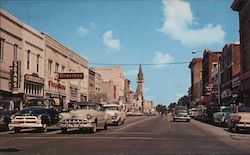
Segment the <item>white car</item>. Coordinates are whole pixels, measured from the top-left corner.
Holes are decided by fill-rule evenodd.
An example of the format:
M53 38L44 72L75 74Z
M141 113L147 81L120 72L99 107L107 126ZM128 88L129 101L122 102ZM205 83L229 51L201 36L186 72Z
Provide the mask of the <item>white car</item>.
M213 122L219 125L220 126L224 124L225 126L228 117L233 110L233 108L229 106L220 106L220 107L217 112L213 113Z
M111 124L117 125L124 124L124 123L126 119L126 113L123 111L122 111L120 106L116 104L106 104L108 105L104 105L104 108L109 115L111 115L112 119Z
M84 129L90 129L92 133L96 132L97 127L102 127L107 130L109 122L111 122L111 116L107 113L105 111L102 104L94 102L76 102L73 109L68 111L69 112L64 112L59 115L60 120L58 124L58 125L61 129L62 133L67 133L67 130L71 128Z

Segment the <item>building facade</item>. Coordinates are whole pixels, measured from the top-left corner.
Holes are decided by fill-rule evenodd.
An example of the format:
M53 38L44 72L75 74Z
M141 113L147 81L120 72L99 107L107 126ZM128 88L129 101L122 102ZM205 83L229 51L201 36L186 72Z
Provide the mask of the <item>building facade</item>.
M89 90L88 88L89 92L89 101L93 101L100 102L100 98L98 98L99 94L100 94L101 86L101 75L97 73L91 69L89 69Z
M203 102L206 104L213 104L216 102L218 102L215 98L218 93L218 87L219 83L214 83L212 80L212 73L218 66L219 62L219 58L221 54L221 52L213 52L209 50L206 49L203 54L202 65L202 85L203 93L202 91L203 99L202 103Z
M194 104L200 101L201 94L200 87L200 82L202 79L202 58L195 58L190 62L189 67L191 71L191 82L190 95L191 103Z
M45 53L44 60L44 75L45 79L44 96L47 98L53 98L56 102L56 106L63 108L67 107L66 103L77 101L88 101L88 91L89 81L88 83L89 74L88 61L80 56L51 37L43 32L44 38L44 49ZM81 79L59 79L58 73L83 73L84 77Z
M240 77L241 83L241 90L243 94L243 103L249 106L250 106L250 62L249 64L250 58L250 1L244 0L234 0L234 1L231 7L234 11L238 11L239 13L239 17L240 31L239 29L240 35L240 49L241 73Z
M220 89L221 95L221 104L225 105L229 105L233 103L239 102L243 102L241 101L240 84L240 45L238 44L230 44L224 46L223 51L220 57L220 69L221 85Z
M14 98L23 100L29 98L38 98L43 97L44 83L44 48L43 50L44 42L43 35L34 29L19 20L13 16L2 9L0 9L0 22L1 20L0 29L0 99Z
M125 79L123 70L118 66L113 66L115 67L103 67L93 68L93 70L97 73L101 75L102 81L101 94L107 94L108 102L115 103L119 103L119 99L124 97Z

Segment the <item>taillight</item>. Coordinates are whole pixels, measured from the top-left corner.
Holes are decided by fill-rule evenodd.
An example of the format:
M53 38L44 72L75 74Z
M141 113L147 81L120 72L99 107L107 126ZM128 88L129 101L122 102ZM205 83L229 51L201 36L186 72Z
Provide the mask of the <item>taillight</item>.
M238 120L242 119L241 118L241 116L238 116Z

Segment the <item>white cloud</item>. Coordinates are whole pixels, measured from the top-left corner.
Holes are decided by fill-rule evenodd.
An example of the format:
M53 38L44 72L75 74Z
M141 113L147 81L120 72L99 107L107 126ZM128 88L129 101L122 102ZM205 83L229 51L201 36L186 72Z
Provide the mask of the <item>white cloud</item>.
M88 32L88 30L82 26L80 26L79 28L78 26L76 33L80 36L85 36Z
M136 76L138 73L138 69L133 69L135 70L129 70L125 71L125 75L128 76Z
M181 0L163 0L164 10L163 8L164 16L164 21L163 25L160 29L156 29L159 31L167 35L169 35L174 39L179 41L191 47L208 45L215 44L221 44L225 41L224 40L225 33L221 25L214 25L210 23L202 27L195 29L191 27L198 24L195 21L195 17L193 17L193 14L189 3Z
M113 36L112 31L108 31L104 33L103 36L103 44L107 47L117 51L121 50L120 49L120 40L118 39L113 39Z
M170 55L166 53L165 54L161 52L156 52L154 57L153 58L152 62L155 64L160 64L155 66L159 68L167 66L169 62L170 63L174 61L174 58Z

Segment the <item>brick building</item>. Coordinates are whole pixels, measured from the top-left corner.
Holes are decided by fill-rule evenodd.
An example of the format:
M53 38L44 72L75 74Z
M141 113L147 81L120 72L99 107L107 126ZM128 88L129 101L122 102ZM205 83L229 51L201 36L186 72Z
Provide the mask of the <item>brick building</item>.
M240 96L241 98L240 89L240 45L238 44L228 44L224 46L223 51L220 57L220 68L221 86L220 90L221 94L221 104L228 105L235 102L240 102Z
M250 1L246 0L234 0L234 1L231 7L234 11L238 11L239 13L239 17L240 31L239 29L240 35L240 43L241 71L240 79L241 81L241 90L243 94L243 102L249 106L250 106L250 62L249 64L250 58Z
M201 94L200 87L200 82L202 79L202 58L195 58L190 62L189 67L191 71L191 82L190 93L190 97L192 104L196 104L195 103L200 101Z
M202 67L202 91L203 89L202 95L204 96L203 98L203 102L208 103L217 102L216 99L216 94L218 90L217 91L218 85L218 83L214 83L212 80L212 74L218 65L219 59L220 56L222 52L213 52L209 50L205 49L204 54L203 52Z

